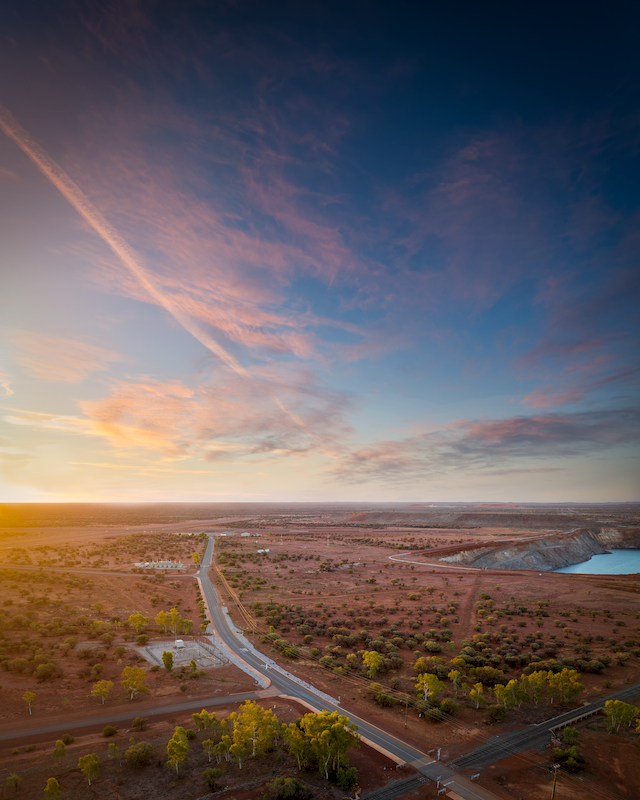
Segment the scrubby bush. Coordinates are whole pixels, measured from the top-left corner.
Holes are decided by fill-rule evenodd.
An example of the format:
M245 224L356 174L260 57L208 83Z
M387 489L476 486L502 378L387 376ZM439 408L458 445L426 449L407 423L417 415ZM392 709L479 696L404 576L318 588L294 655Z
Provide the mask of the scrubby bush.
M221 777L223 773L223 769L219 767L210 767L204 770L203 775L206 784L210 791L215 791L217 779Z
M117 730L114 726L108 725L103 728L102 733L103 737L108 737L113 736L117 734Z
M153 748L151 744L145 741L143 741L129 747L125 753L125 758L127 762L135 766L143 766L149 763L153 756Z
M576 746L572 746L564 750L555 748L553 751L555 758L563 764L568 771L574 773L584 769L584 767L586 760L579 752Z
M357 771L356 767L346 767L337 769L336 782L339 788L344 791L350 791L353 786L357 783Z
M266 800L306 800L313 796L306 788L304 784L296 778L288 778L280 776L275 778L267 783L267 793L265 796Z
M487 722L490 724L494 723L499 722L506 718L508 712L506 708L502 705L491 705L487 707L488 715Z
M454 715L461 708L461 704L455 700L451 698L444 698L440 704L440 710L446 714L450 715Z
M58 672L55 662L49 662L44 664L39 664L33 674L38 681L42 681L51 679L57 676Z

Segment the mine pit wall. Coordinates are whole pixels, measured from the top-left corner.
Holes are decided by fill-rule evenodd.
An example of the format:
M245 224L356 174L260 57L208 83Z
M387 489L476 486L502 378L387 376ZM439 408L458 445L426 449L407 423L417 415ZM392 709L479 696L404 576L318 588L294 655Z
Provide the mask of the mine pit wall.
M574 532L549 536L532 541L491 548L485 546L466 549L449 556L444 556L439 559L444 562L469 566L482 569L487 568L522 570L552 571L569 565L587 561L594 555L607 553L611 549L621 549L640 548L640 528L619 529L603 528L598 533L585 529Z

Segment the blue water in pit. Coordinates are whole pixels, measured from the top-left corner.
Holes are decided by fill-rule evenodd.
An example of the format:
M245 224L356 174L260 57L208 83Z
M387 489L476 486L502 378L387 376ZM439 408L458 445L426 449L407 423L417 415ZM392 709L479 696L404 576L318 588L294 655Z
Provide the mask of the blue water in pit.
M640 549L615 549L609 554L594 555L590 560L555 570L553 572L566 573L591 574L629 574L640 573Z

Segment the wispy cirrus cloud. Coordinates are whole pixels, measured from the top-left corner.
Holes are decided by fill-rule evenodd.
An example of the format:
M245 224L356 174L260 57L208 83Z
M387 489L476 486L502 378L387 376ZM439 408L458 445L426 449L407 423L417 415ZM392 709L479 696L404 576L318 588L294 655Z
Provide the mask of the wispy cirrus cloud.
M11 379L8 373L1 368L0 369L0 388L2 392L0 399L5 399L13 395L15 393L11 387Z
M553 384L534 391L521 400L521 404L540 409L578 403L598 389L614 386L636 388L640 377L640 367L632 366L615 371L607 371L596 368L601 367L603 361L608 362L610 358L596 359L597 364L588 364L587 371L602 375L602 377L574 378L575 370L568 369L564 376Z
M463 473L501 474L499 470L507 462L524 471L541 469L534 465L537 459L546 459L553 470L553 459L590 455L608 448L640 442L640 412L636 408L614 411L592 411L569 414L551 413L528 417L522 416L499 420L459 421L437 431L398 441L384 441L348 451L329 473L332 478L360 484L372 480L389 483ZM522 468L522 461L532 466Z
M89 343L31 331L10 330L7 337L16 347L16 359L32 376L44 381L56 381L66 383L80 383L95 372L109 370L109 363L126 361L126 357L112 350Z

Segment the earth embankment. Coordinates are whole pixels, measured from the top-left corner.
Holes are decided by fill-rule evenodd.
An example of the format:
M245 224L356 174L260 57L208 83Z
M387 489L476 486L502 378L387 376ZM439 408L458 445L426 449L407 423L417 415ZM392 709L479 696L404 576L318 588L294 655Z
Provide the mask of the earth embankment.
M593 555L606 553L607 549L601 544L596 534L589 530L583 529L570 533L553 535L538 539L496 547L467 548L451 555L439 558L444 562L462 564L479 568L494 568L524 570L551 571L569 565L589 560Z
M602 528L597 535L598 540L602 545L608 549L623 549L640 548L640 528L634 527L632 528Z

